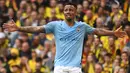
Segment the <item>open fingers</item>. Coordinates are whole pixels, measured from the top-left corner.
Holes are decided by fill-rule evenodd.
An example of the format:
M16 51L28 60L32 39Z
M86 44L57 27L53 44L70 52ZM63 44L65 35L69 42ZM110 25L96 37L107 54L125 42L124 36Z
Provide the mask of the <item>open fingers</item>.
M123 31L119 33L119 37L121 37L121 38L125 36L126 34L127 36L126 32Z
M126 35L128 34L124 31L123 30L120 34L125 36Z
M125 35L116 35L116 37L121 38L125 37L123 36Z
M11 31L11 29L12 29L10 24L6 23L4 23L3 28L5 31Z
M114 31L120 31L122 28L122 26L121 26Z
M3 28L5 28L9 25L6 23L5 23L3 24Z
M7 28L11 26L7 23L4 23L3 28Z
M121 38L125 36L126 35L121 34L123 35L121 35L120 34Z

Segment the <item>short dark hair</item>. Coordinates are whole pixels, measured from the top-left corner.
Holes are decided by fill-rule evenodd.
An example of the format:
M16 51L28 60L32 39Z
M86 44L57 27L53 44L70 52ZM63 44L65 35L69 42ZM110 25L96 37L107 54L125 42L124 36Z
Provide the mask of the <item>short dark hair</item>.
M113 55L109 53L108 53L106 54L105 55L105 56L110 57Z
M42 62L42 58L38 57L36 58L36 62Z
M73 5L77 10L77 5L75 3L69 2L67 4L66 2L64 6L69 5Z

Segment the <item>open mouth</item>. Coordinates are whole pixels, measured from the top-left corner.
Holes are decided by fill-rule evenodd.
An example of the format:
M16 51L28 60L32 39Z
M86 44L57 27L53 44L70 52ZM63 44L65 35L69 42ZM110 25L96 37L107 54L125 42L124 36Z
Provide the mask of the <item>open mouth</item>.
M66 17L70 17L72 16L68 16Z
M66 15L66 17L71 17L71 15Z

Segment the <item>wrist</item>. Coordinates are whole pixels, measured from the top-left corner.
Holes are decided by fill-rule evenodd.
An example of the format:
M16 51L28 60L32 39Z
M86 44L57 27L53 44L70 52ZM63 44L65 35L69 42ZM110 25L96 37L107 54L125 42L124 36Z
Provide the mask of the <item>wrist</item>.
M21 27L17 27L17 30L15 31L20 31L21 29Z
M115 36L116 36L116 32L114 31L112 31L112 35Z

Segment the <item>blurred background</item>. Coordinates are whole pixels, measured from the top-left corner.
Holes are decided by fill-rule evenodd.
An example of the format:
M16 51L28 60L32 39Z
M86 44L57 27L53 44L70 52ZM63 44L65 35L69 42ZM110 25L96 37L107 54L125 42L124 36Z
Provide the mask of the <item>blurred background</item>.
M84 39L84 48L82 58L82 69L83 73L130 73L130 57L129 59L130 53L130 37L129 39L130 33L130 0L0 0L0 73L53 73L54 66L55 46L55 40L53 35L51 34L37 33L31 33L17 32L19 31L9 33L9 32L3 30L2 25L5 25L2 23L8 23L12 18L15 22L17 26L42 26L47 24L48 22L58 20L65 20L63 12L64 4L67 2L72 2L76 4L77 6L77 15L75 19L75 20L84 22L95 28L99 28L111 30L115 30L121 26L122 26L122 30L120 31L126 31L127 35L123 38L119 38L112 36L105 36L89 35L85 38Z

